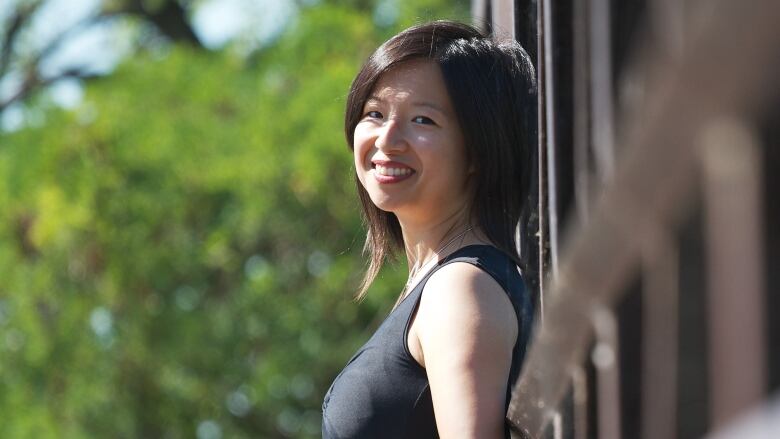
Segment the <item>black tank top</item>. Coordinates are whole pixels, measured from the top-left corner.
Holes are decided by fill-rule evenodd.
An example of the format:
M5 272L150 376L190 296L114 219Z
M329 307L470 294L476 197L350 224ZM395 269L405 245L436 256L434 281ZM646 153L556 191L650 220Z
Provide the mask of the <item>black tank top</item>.
M514 347L510 372L507 378L506 409L509 403L511 389L518 376L530 334L533 315L533 303L517 268L510 258L492 246L472 245L460 249L441 261L432 269L387 317L367 343L357 351L334 381L324 398L322 430L323 439L384 438L437 438L438 436L426 371L412 356L407 345L408 332L413 314L418 306L424 286L432 274L445 265L456 262L465 262L476 266L492 276L507 293L516 312L518 323L518 337ZM504 435L508 437L508 427Z

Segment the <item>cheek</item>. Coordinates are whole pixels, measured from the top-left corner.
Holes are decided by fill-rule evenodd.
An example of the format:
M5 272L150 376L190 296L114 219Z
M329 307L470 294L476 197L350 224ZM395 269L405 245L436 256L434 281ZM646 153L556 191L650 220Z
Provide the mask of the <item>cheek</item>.
M366 179L366 174L363 167L358 148L356 147L354 150L353 155L355 174L357 175L358 179L363 187L365 187Z
M453 186L461 188L462 190L466 188L470 182L470 178L473 173L474 168L473 164L468 161L467 154L462 139L455 137L450 137L447 142L450 147L447 155L448 159L447 166L448 176L451 180Z
M364 133L358 128L356 128L353 137L353 160L356 173L361 182L365 187L365 167L366 155L368 151L368 145Z
M367 123L361 123L356 126L353 135L353 141L356 164L361 164L365 167L368 160L370 159L369 154L375 150L376 132L375 128Z

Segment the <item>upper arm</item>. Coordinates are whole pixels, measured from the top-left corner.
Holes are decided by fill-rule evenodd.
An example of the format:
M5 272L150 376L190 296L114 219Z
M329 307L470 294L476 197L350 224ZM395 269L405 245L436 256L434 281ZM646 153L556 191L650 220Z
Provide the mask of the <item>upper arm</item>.
M506 293L492 277L475 266L465 263L452 263L437 271L427 282L415 320L415 325L430 386L438 430L441 438L464 437L503 437L505 410L506 387L512 358L512 351L517 335L517 317Z

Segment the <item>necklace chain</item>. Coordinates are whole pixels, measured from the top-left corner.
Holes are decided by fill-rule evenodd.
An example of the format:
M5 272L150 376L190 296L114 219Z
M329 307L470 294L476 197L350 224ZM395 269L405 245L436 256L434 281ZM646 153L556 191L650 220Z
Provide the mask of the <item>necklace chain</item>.
M433 257L423 263L412 268L407 281L404 287L402 295L404 295L408 292L409 288L420 272L422 272L431 262L435 261L437 256L458 239L462 237L467 233L472 230L472 227L468 227L450 239L434 251Z

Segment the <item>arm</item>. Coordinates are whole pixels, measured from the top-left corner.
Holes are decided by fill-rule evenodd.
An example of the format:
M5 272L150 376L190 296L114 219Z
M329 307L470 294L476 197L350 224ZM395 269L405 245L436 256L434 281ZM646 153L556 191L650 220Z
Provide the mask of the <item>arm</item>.
M503 438L504 429L506 386L511 364L512 351L517 335L517 319L510 301L505 292L491 276L474 266L466 263L453 263L436 272L426 284L414 324L422 361L428 375L438 430L441 438Z

